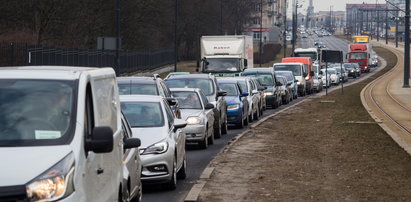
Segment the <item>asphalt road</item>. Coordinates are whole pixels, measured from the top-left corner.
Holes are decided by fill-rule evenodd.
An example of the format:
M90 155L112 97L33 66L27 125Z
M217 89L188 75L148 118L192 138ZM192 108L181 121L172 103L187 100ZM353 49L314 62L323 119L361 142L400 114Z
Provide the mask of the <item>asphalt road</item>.
M200 176L203 171L208 164L221 150L233 138L240 133L248 128L241 129L229 128L228 135L223 135L222 138L215 140L214 145L210 145L206 150L197 149L195 145L187 147L187 178L184 180L179 180L177 184L177 189L172 191L163 190L161 186L156 186L152 185L143 187L143 202L172 202L183 201L193 185ZM319 38L321 40L326 43L327 48L331 50L343 50L345 55L348 48L348 43L345 41L332 36L328 36ZM263 117L267 116L287 107L297 104L304 99L311 96L306 96L304 97L300 97L287 105L283 105L275 110L271 109L264 111ZM315 35L308 38L302 39L300 44L302 48L309 48L314 46L314 41L318 39ZM352 82L354 80L350 78L348 82Z

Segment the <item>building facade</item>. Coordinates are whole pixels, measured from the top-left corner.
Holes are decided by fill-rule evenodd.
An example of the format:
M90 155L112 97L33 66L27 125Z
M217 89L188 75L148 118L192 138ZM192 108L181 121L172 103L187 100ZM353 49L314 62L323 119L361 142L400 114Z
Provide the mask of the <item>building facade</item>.
M284 13L286 10L286 3L285 5L286 0L262 0L262 6L260 2L255 4L254 8L254 12L251 25L250 23L243 31L243 34L253 36L254 40L259 41L262 36L263 42L274 42L280 40L281 31L284 24L283 21ZM261 15L261 10L262 12L262 18Z
M385 10L388 8L387 4L346 4L346 33L351 34L365 34L373 32L373 30L377 30L374 28L380 24L376 22L380 22L383 15L385 20L385 12L381 10Z

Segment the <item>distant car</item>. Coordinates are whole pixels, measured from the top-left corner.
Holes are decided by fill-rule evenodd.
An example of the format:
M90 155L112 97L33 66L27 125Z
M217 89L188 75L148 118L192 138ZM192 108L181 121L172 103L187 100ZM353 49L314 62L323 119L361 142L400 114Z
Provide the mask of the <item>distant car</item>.
M336 68L327 68L327 71L330 75L330 80L332 85L338 85L340 82L340 78L339 73L334 69Z
M188 123L175 117L165 98L159 96L137 95L120 95L121 108L128 121L130 124L133 135L141 140L140 155L142 166L142 170L141 179L143 183L163 183L167 188L172 190L176 188L177 184L177 179L186 179L186 154L185 149L186 135L181 131Z
M316 74L314 77L314 89L317 93L318 92L322 91L323 87L323 82L322 78L318 75Z
M360 65L357 63L351 63L353 66L357 74L357 77L360 77L362 72L361 71Z
M191 73L189 72L171 72L164 78L167 79L171 77L171 76L180 75L186 75Z
M286 37L286 41L291 41L292 40L292 36L291 35L287 35Z
M256 92L257 90L256 96L257 94L258 100L259 112L259 116L262 116L263 114L263 112L266 108L266 102L264 94L264 90L268 89L267 88L267 87L262 86L259 79L254 77L249 77L251 80L253 86L253 90L252 91Z
M238 81L239 84L243 94L243 92L248 92L249 95L246 98L248 99L249 107L249 121L251 122L255 120L258 120L260 115L259 108L258 92L257 89L254 88L250 78L246 77L232 77L231 79Z
M170 88L173 95L179 102L182 115L182 119L187 122L187 126L183 130L184 133L186 133L186 142L189 143L193 142L198 143L199 147L203 149L207 148L209 144L214 144L214 131L213 127L214 119L214 115L213 111L214 105L208 102L207 98L203 93L201 89L187 88Z
M335 69L337 72L340 78L340 81L345 82L349 81L348 80L348 73L345 69L344 66L342 67L341 68L341 64L337 64L330 66Z
M355 68L354 67L352 63L344 63L343 65L345 69L348 73L348 76L354 78L358 77L357 76L357 73Z
M251 69L246 69L242 74L242 76L249 77L254 77L258 78L262 86L267 87L264 91L264 95L266 102L266 106L269 106L274 109L279 107L280 106L282 101L281 102L280 86L275 77L275 73L273 68L253 68Z
M151 77L117 77L117 81L119 89L119 95L158 95L164 97L168 102L172 108L175 114L179 118L181 118L181 114L178 102L172 96L170 90L167 86L165 82L160 78L158 74L156 74Z
M283 76L287 79L288 83L290 86L292 90L292 97L293 99L297 99L298 95L298 86L297 81L299 80L296 80L294 75L292 71L276 71L276 74L282 76Z
M287 79L283 76L281 76L277 75L276 77L278 81L282 84L281 87L282 102L283 104L287 104L291 101L292 97L292 90L290 86L291 85L288 85Z
M249 124L249 105L248 100L246 97L250 94L247 92L242 92L240 85L236 80L229 79L222 77L218 78L218 82L221 88L227 92L226 98L227 106L227 115L229 124L233 124L242 129L244 126Z
M215 76L208 74L189 74L187 75L176 75L169 78L165 80L166 83L169 88L200 88L207 97L208 101L215 106L214 111L214 117L215 115L214 124L214 134L216 138L220 138L222 134L227 134L228 130L227 125L227 118L226 111L227 107L224 96L226 95L226 92L221 90L219 87Z
M323 84L323 88L327 88L331 86L331 78L330 80L331 75L328 71L328 75L326 75L326 71L325 69L321 69L322 77Z

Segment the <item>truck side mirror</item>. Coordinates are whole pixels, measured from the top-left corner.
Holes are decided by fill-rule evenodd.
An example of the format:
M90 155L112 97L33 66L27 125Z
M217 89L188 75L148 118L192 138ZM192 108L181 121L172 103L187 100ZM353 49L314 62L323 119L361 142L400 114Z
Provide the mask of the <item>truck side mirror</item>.
M244 59L244 67L248 67L248 60L246 59Z
M304 72L303 75L303 77L306 77L307 75L308 74Z
M312 77L315 75L314 71L311 71L310 74L311 78Z

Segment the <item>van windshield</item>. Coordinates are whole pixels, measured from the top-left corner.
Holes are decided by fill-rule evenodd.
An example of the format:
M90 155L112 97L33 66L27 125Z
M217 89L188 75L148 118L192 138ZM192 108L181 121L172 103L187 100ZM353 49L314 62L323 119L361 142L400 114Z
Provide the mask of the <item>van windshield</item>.
M317 59L317 52L296 52L294 53L295 57L309 57L313 60L311 61L316 61Z
M236 58L208 58L205 64L204 65L204 72L237 72L241 71L240 68L240 59Z
M40 80L14 79L0 80L0 146L29 146L66 144L72 135L75 125L75 118L76 106L75 102L77 89L75 81Z
M299 65L275 65L274 67L275 71L292 71L295 76L302 76L301 66Z

